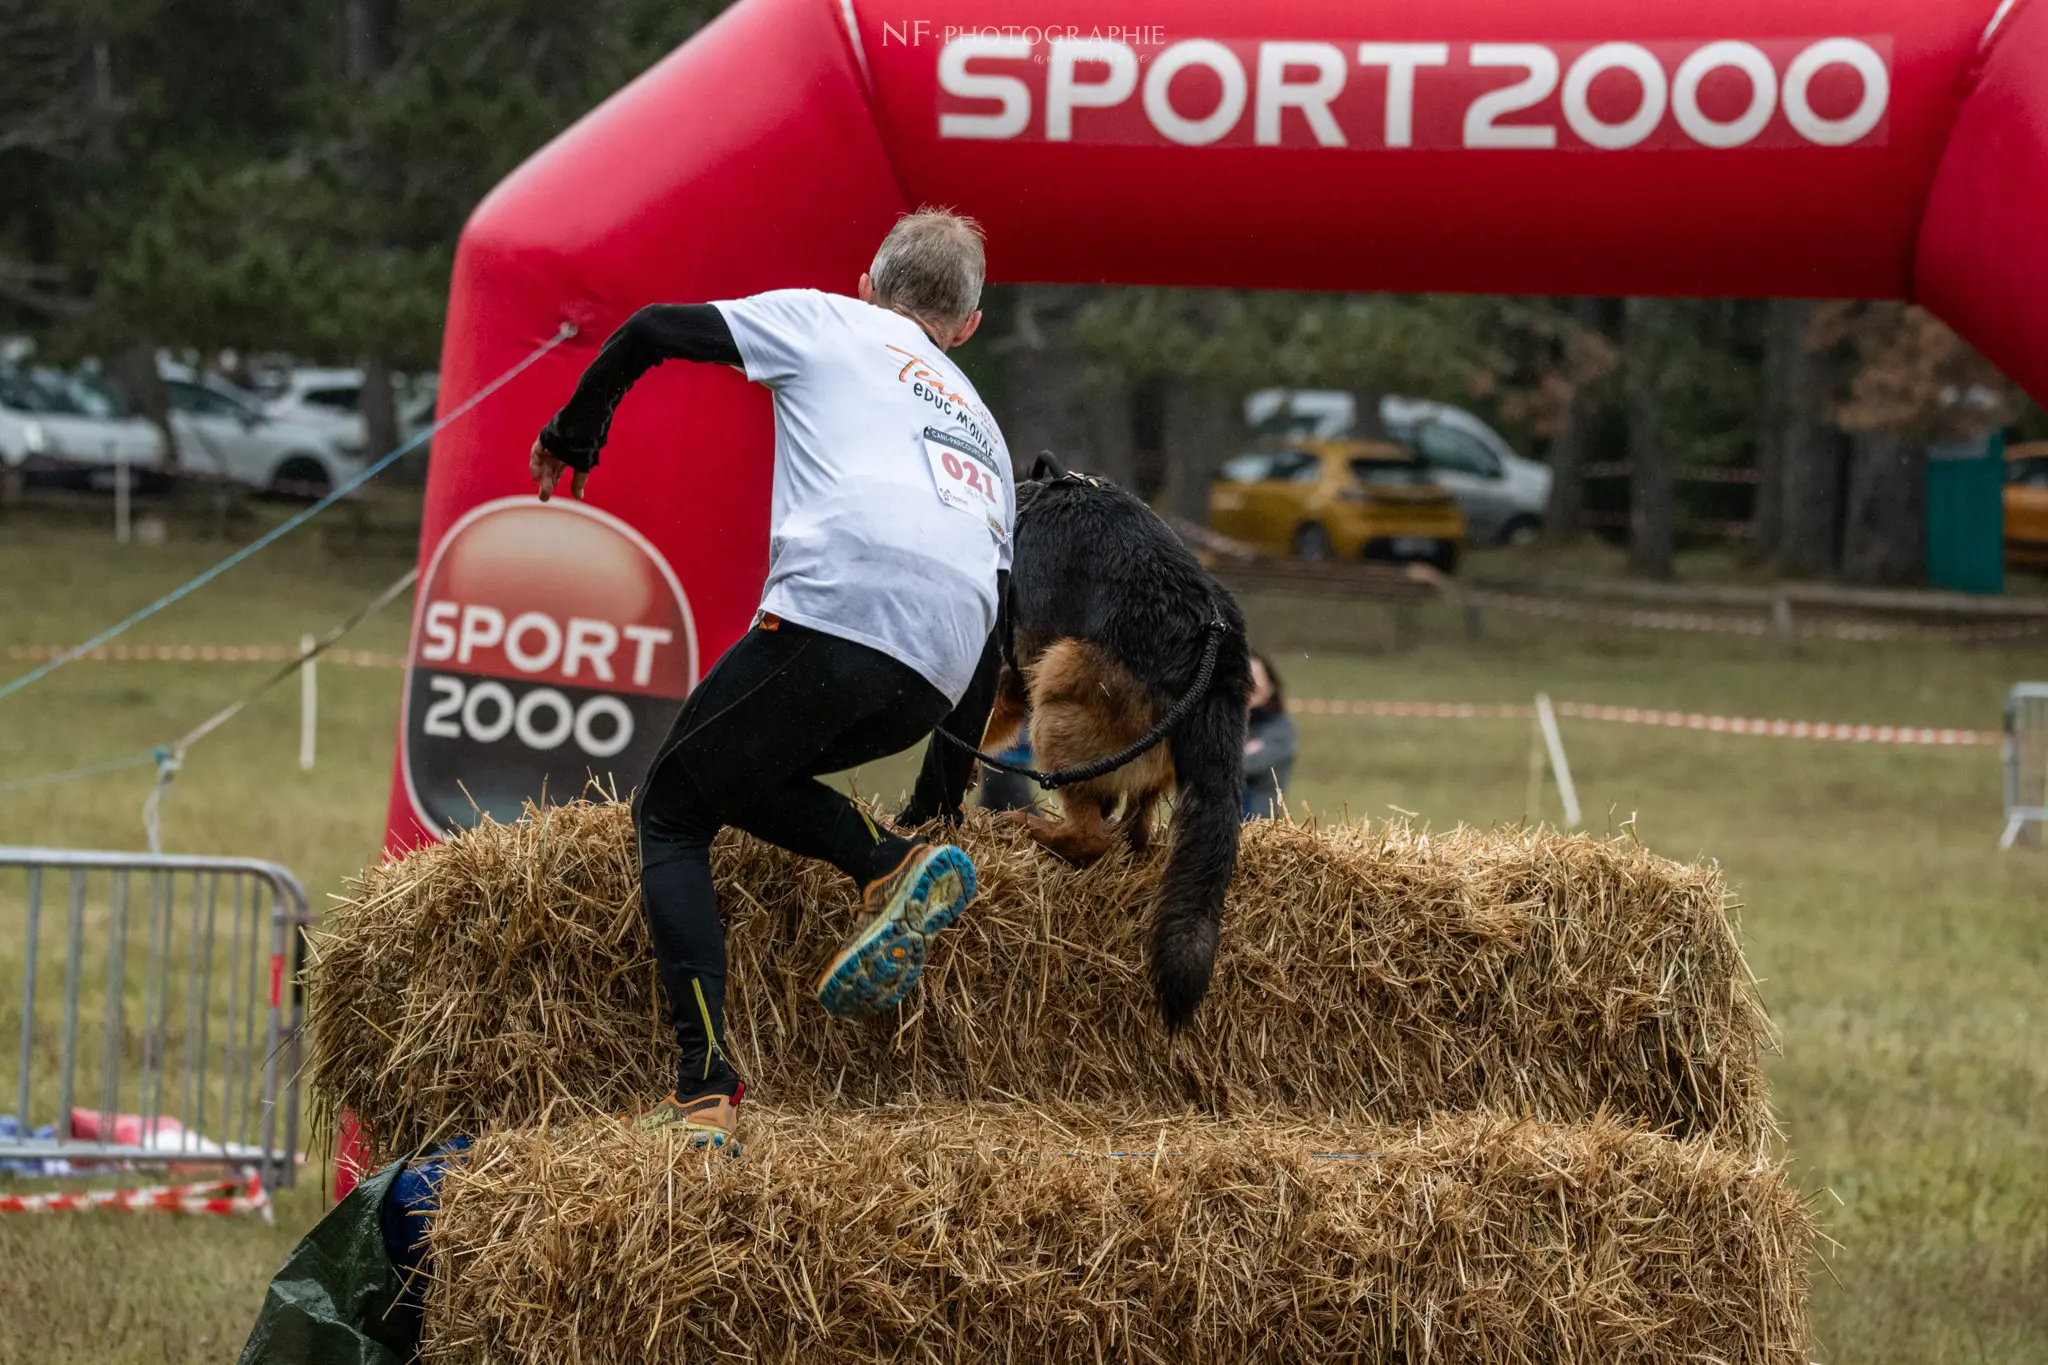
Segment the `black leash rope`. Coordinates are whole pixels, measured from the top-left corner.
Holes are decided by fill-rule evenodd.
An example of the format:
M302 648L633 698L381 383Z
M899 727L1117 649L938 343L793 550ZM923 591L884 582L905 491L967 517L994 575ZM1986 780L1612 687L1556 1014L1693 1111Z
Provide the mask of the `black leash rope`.
M933 734L996 770L1025 777L1047 791L1097 778L1128 764L1164 739L1207 691L1213 675L1222 636L1230 628L1220 615L1205 626L1206 637L1201 661L1192 685L1144 736L1119 751L1086 764L1047 773L995 758L940 727Z

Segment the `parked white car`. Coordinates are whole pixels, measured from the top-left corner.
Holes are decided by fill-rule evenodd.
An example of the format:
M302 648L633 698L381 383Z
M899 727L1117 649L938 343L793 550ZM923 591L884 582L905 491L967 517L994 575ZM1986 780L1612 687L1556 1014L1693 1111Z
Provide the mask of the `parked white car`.
M96 482L110 481L113 469L122 462L137 470L150 470L164 462L165 444L161 431L149 420L133 415L118 395L91 376L41 369L0 368L0 463L16 469L32 461L88 467Z
M360 441L363 423L360 413L363 373L358 369L321 369L304 368L288 371L280 391L266 396L262 408L268 416L293 419L351 430Z
M1492 428L1473 413L1445 404L1390 395L1380 401L1381 422L1390 438L1415 446L1464 511L1471 543L1482 545L1526 543L1541 534L1553 477L1548 466L1520 455ZM1265 389L1252 394L1245 403L1246 423L1259 433L1334 440L1351 435L1356 427L1356 398L1344 391Z
M363 469L360 447L350 448L336 426L268 414L260 409L255 398L220 379L197 374L182 366L163 365L159 367L170 407L170 423L181 465L195 472L216 474L254 488L295 496L319 497Z
M343 444L361 450L368 436L360 405L366 376L358 368L302 368L286 371L280 388L263 399L263 409L269 416L302 422L332 431ZM435 397L434 376L419 376L407 384L398 384L394 397L398 432L404 438L432 420Z

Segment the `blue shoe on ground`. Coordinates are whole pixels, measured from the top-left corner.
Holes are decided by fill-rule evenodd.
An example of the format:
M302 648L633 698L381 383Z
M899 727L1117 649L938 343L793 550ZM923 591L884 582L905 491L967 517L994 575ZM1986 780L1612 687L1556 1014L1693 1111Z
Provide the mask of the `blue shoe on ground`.
M976 875L971 859L956 846L917 844L893 872L869 884L863 895L869 919L844 945L819 980L816 998L829 1013L848 1020L869 1019L887 1012L908 995L924 965L931 936L953 923L975 895Z

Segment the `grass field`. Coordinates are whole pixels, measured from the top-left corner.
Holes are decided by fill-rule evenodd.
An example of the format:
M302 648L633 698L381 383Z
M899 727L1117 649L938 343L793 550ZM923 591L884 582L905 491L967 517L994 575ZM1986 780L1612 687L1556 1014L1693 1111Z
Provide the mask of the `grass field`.
M1740 896L1748 951L1785 1040L1773 1087L1800 1179L1820 1195L1839 1250L1817 1282L1818 1359L1838 1363L2048 1361L2048 854L2033 848L1998 854L1999 774L1996 751L1886 748L1654 730L1565 720L1564 737L1592 827L1632 830L1671 857L1718 857ZM1539 689L1564 699L1817 719L1995 728L2008 684L2048 676L2048 645L1811 644L1789 653L1765 640L1620 632L1495 616L1484 641L1465 642L1451 617L1427 616L1415 647L1395 652L1382 612L1348 603L1247 599L1257 640L1278 659L1292 695L1521 702ZM272 1271L321 1206L312 1172L281 1205L278 1226L74 1217L1 1220L0 1359L51 1362L231 1360ZM308 774L296 767L297 692L285 687L195 750L165 809L167 848L271 857L295 868L317 900L376 851L382 829L398 700L394 673L324 667L320 763ZM1403 810L1436 824L1514 822L1526 814L1528 723L1307 717L1292 799L1297 815L1384 817ZM80 663L0 705L0 780L121 755L171 738L264 674L254 665ZM192 538L119 549L94 521L0 520L0 645L75 641L213 560L222 547ZM397 539L290 541L134 632L138 642L289 643L340 618L410 565ZM136 849L149 774L138 772L0 797L0 842ZM0 1021L10 1028L18 1007L17 950L0 941ZM391 652L402 648L404 611L397 607L350 643ZM898 759L858 775L864 791L897 791L910 768Z

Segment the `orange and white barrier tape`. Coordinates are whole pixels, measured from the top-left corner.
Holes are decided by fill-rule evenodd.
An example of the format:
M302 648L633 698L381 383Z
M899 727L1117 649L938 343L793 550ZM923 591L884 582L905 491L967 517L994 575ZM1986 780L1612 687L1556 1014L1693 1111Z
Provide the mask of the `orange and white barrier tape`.
M1473 604L1537 617L1630 628L1764 636L1771 631L1769 620L1702 613L1621 608L1489 592L1475 592L1467 595Z
M2048 621L2036 619L1971 625L1941 626L1925 625L1891 626L1873 623L1835 622L1801 627L1801 634L1853 641L1888 641L1906 639L1937 641L1974 642L2037 637L2048 632Z
M2000 731L1808 721L1730 716L1645 708L1566 702L1552 703L1557 715L1597 721L1734 734L1826 741L1947 747L2000 746L2005 738ZM1529 719L1535 715L1533 706L1521 704L1434 703L1367 700L1299 699L1289 702L1289 711L1306 714L1453 719Z
M1509 704L1441 703L1371 700L1294 699L1288 703L1288 711L1296 713L1355 715L1381 717L1460 719L1530 718L1535 714L1532 706Z
M1769 619L1714 613L1617 607L1480 589L1464 594L1469 604L1543 618L1623 628L1765 637L1776 633ZM1912 641L1965 643L2034 638L2048 633L2048 617L2012 621L1950 625L1833 620L1799 620L1793 630L1799 638L1871 642ZM288 645L171 645L115 644L90 650L79 658L96 661L215 662L287 662L299 657L299 651ZM326 661L349 666L396 669L405 666L403 654L331 648L320 657ZM6 647L8 659L38 662L66 655L67 647L45 644L19 644Z
M2004 740L2003 732L1944 728L1801 721L1730 716L1565 702L1554 704L1559 715L1611 722L1774 737L1845 742L1945 746L1998 746Z
M1553 704L1558 715L1614 723L1809 740L1949 747L1996 746L2003 743L2002 731L1753 718L1559 701ZM1535 714L1527 704L1443 703L1375 700L1296 699L1288 707L1296 713L1444 719L1529 719ZM1514 609L1584 620L1596 619L1663 629L1714 631L1761 635L1768 631L1767 623L1681 613L1626 612L1514 598ZM284 662L299 657L299 650L277 645L109 645L90 652L83 658L122 661ZM1981 627L1919 628L1946 638L2008 638L2040 631L2044 623L2025 622ZM1803 627L1804 634L1826 632L1845 639L1895 639L1903 628L1836 623ZM369 668L400 668L405 662L401 655L337 649L320 656L327 661ZM60 646L16 645L7 648L9 658L39 660L62 654ZM1488 605L1508 605L1508 599L1488 595Z
M300 658L301 650L285 645L156 645L116 644L96 648L79 657L86 660L105 661L229 662L234 663L257 662L284 663ZM368 668L401 668L405 662L402 655L359 650L330 649L319 656L321 661ZM39 661L60 657L67 652L64 647L49 645L14 645L7 648L8 659Z
M1468 600L1477 605L1544 618L1639 629L1728 634L1761 637L1775 633L1773 624L1767 619L1722 614L1613 607L1488 591L1468 593ZM1799 621L1794 632L1802 638L1871 642L1914 640L1942 642L1968 642L2028 638L2048 633L2048 618L1957 625L1899 624L1847 621Z
M168 1212L192 1215L255 1215L270 1223L275 1218L270 1197L258 1176L252 1174L246 1182L228 1180L180 1185L149 1186L123 1189L0 1196L0 1213L26 1213L110 1210L132 1212Z

